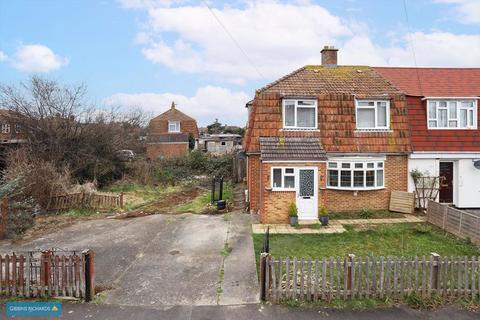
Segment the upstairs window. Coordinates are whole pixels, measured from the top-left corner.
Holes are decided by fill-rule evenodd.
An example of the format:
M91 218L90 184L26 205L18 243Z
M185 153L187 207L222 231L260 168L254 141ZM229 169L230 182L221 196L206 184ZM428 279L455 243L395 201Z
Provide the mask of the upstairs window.
M314 130L317 129L317 100L283 100L283 125L284 129Z
M180 121L169 121L168 126L168 132L172 133L176 133L180 132Z
M477 129L477 105L476 100L427 100L428 126L429 129Z
M390 115L390 102L387 100L356 100L356 125L357 129L364 130L385 130L389 129Z
M1 133L10 133L10 124L4 123L2 123L1 126Z

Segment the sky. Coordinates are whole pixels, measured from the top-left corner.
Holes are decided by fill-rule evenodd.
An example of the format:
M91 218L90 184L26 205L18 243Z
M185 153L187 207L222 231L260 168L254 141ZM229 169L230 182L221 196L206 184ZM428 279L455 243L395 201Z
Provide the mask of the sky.
M119 107L125 110L140 108L153 115L166 111L174 100L179 109L196 118L201 127L216 120L231 125L246 125L245 103L254 98L255 90L307 64L320 64L320 51L324 45L332 45L339 49L339 64L392 66L480 67L480 0L293 0L289 1L271 0L196 1L183 0L0 0L0 83L13 84L28 80L31 75L39 75L68 85L87 84L88 100L101 108Z

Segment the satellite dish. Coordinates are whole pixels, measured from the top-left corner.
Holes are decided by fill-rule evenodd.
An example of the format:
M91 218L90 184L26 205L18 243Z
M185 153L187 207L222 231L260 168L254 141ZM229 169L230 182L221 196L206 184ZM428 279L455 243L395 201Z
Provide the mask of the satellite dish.
M480 170L480 160L475 160L474 162L474 166L475 168Z

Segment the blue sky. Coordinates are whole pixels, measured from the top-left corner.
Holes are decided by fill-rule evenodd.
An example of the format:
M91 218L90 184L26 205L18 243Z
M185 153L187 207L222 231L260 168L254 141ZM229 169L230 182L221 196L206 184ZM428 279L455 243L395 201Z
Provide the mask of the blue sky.
M243 104L254 96L255 89L301 66L320 62L320 49L325 45L334 45L339 48L339 64L415 66L411 45L415 50L417 66L480 67L480 0L406 0L409 24L407 26L403 0L287 1L240 1L138 0L103 1L83 0L56 1L52 0L0 0L0 83L15 83L26 79L33 74L37 74L66 83L86 83L88 87L88 99L102 107L119 106L125 108L141 108L153 114L162 113L174 99L179 108L197 118L200 125L208 124L216 118L225 123L243 125L247 119ZM234 43L221 25L222 23L241 48Z

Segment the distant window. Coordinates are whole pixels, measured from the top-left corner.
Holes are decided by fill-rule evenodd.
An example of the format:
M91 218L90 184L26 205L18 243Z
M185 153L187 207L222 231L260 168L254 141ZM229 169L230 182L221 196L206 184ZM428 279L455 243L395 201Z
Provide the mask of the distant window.
M429 129L477 129L476 100L427 100L428 126Z
M382 130L389 129L390 102L386 100L356 100L356 125L357 129L364 130Z
M285 129L289 129L310 130L317 129L317 100L283 100L283 126Z
M21 126L19 124L15 124L14 129L15 127L15 133L20 133L21 131Z
M225 140L224 142L223 140L221 143L222 146L225 146L226 144Z
M168 128L168 132L172 133L176 133L180 132L180 121L169 121Z
M4 123L2 123L1 126L1 132L4 133L10 133L10 124Z

